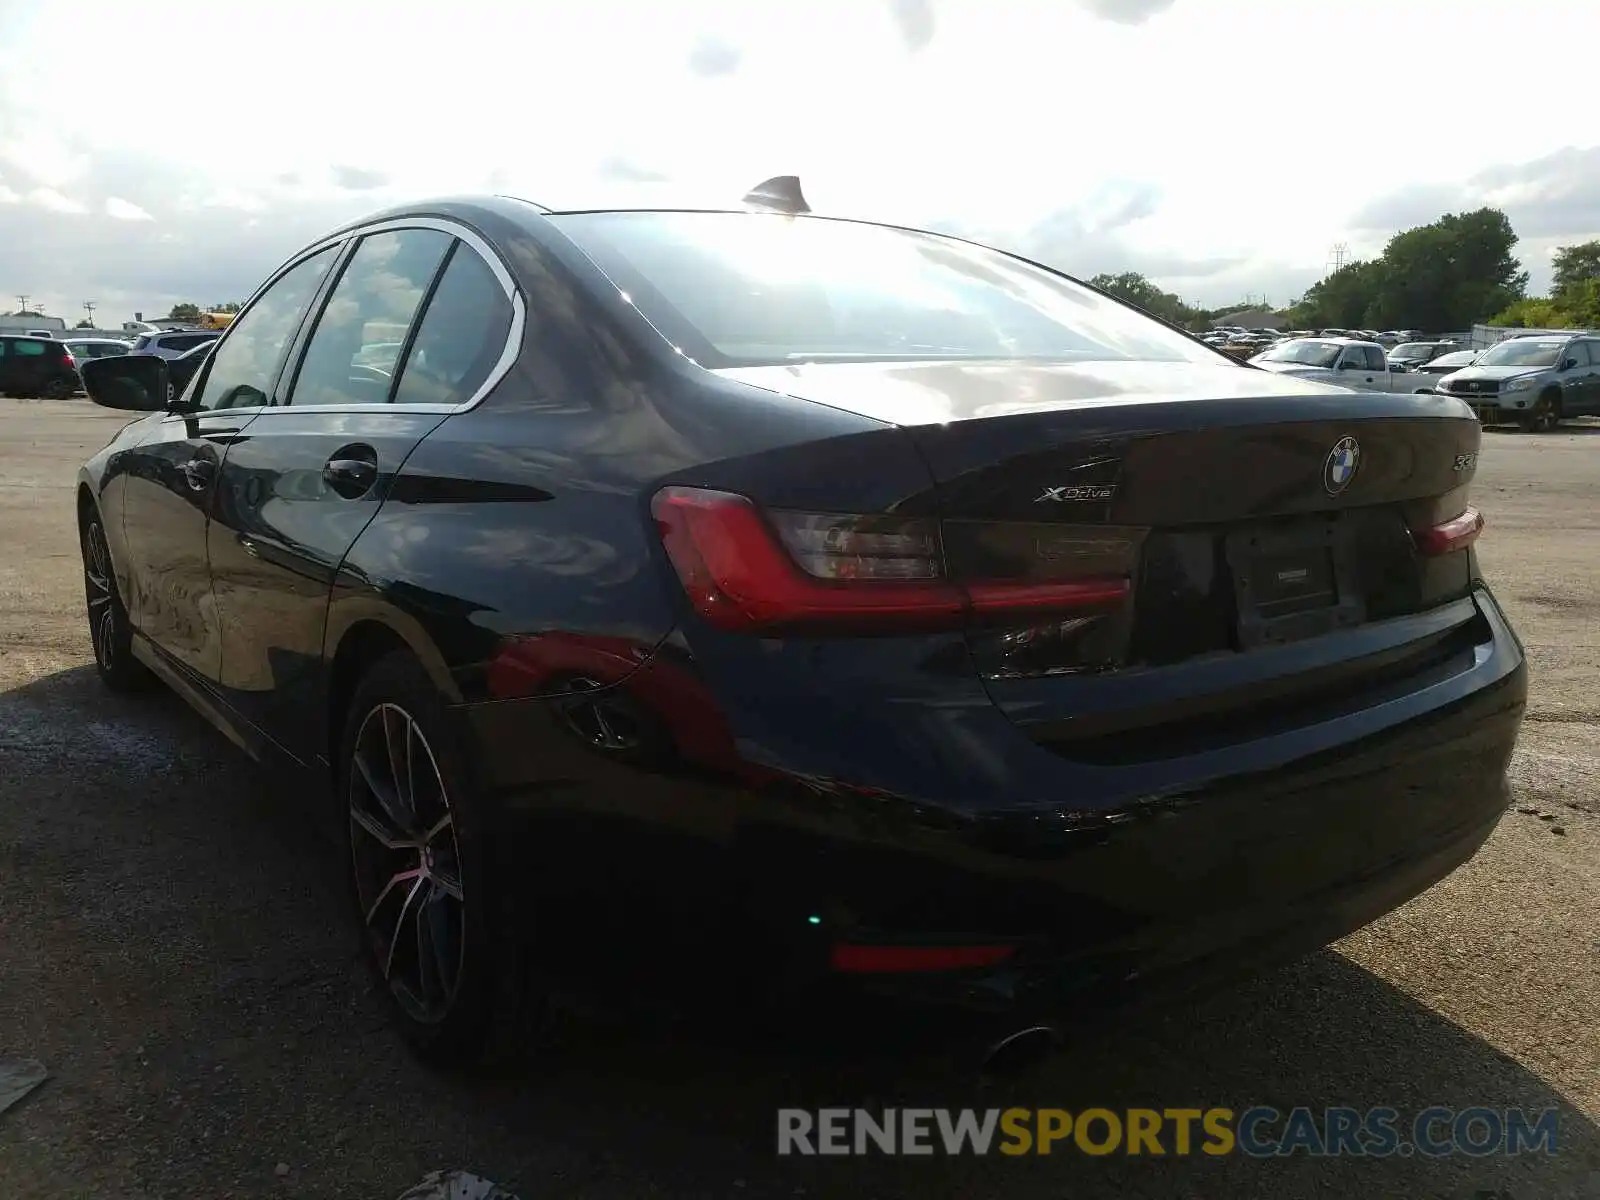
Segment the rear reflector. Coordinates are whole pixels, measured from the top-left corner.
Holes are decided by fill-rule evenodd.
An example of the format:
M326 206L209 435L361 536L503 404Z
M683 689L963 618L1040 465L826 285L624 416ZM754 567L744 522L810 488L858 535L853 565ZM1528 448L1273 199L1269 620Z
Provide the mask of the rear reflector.
M755 632L818 626L833 632L918 628L957 628L972 615L993 616L1077 612L1121 604L1131 592L1127 577L1049 581L982 581L964 584L946 578L937 522L880 514L866 516L759 510L750 499L733 493L670 486L657 493L652 508L667 554L698 615L712 625L725 630Z
M837 944L831 950L830 967L835 972L856 974L934 972L975 969L1000 965L1014 956L1018 947L1014 945L872 945Z
M1426 530L1413 531L1413 540L1419 554L1430 557L1438 556L1464 549L1476 541L1484 526L1484 519L1477 509L1469 507L1456 517Z

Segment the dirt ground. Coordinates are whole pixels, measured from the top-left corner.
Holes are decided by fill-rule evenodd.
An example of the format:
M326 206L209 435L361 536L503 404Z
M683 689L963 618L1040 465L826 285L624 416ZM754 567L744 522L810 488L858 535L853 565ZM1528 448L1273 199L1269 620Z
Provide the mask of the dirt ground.
M414 1064L390 1033L355 957L335 852L307 832L298 806L172 696L120 699L100 690L90 668L70 491L78 462L106 442L121 418L81 402L0 401L0 1055L43 1059L52 1079L0 1119L0 1197L284 1196L387 1200L435 1168L464 1167L533 1197L1069 1197L1471 1197L1492 1192L1526 1200L1600 1196L1600 531L1600 424L1547 435L1486 433L1476 495L1488 518L1481 560L1526 643L1535 673L1530 713L1515 764L1516 805L1478 858L1410 905L1312 959L1136 1029L1079 1031L1079 1044L1034 1079L985 1094L893 1055L826 1054L813 1039L734 1036L705 1021L580 1020L540 1076L493 1084L441 1080ZM775 1108L893 1099L923 1104L1210 1105L1563 1108L1556 1155L1441 1159L1051 1158L919 1161L780 1159L774 1155Z

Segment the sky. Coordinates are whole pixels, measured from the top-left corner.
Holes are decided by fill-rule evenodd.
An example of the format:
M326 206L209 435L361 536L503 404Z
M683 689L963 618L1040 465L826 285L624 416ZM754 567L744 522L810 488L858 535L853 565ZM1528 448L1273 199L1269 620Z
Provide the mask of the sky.
M521 196L556 208L629 200L630 191L692 204L726 204L769 175L798 174L816 211L943 229L1029 255L1079 276L1135 269L1196 304L1287 303L1325 274L1336 244L1352 259L1376 254L1397 230L1488 203L1506 209L1523 240L1518 249L1536 292L1548 285L1551 250L1600 235L1600 138L1590 77L1563 57L1562 45L1600 46L1600 5L1593 0L1531 0L1515 7L1431 0L1299 0L676 0L451 0L450 4L236 0L153 9L94 1L0 0L0 312L17 308L17 295L74 322L93 301L98 325L164 314L173 303L243 301L284 258L338 224L402 200L482 191Z

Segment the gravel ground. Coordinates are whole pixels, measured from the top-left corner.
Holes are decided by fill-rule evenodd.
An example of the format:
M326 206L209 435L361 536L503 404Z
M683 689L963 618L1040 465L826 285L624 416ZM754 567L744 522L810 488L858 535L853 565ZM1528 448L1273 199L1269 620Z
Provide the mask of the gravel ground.
M77 463L107 440L121 418L77 402L0 401L0 1054L43 1059L53 1078L0 1119L0 1197L288 1196L388 1200L435 1168L463 1167L534 1197L970 1197L983 1196L1472 1197L1491 1190L1524 1200L1600 1196L1600 700L1600 424L1548 435L1486 434L1477 496L1489 519L1481 558L1527 644L1536 672L1531 709L1515 764L1516 806L1475 860L1405 908L1308 961L1134 1029L1094 1030L1037 1076L980 1093L971 1082L882 1044L874 1054L833 1052L815 1035L748 1037L708 1020L580 1018L537 1079L469 1084L430 1076L397 1046L355 957L334 851L306 832L295 803L171 696L119 699L100 690L90 669L70 493ZM1437 1104L1564 1109L1554 1157L1355 1160L1082 1157L922 1161L778 1159L773 1152L774 1108L868 1101L934 1104L1392 1106L1406 1112Z

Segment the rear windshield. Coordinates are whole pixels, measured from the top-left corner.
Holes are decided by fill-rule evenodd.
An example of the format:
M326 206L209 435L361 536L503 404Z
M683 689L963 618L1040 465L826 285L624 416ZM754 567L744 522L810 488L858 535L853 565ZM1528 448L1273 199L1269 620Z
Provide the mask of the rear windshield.
M1145 360L1219 363L1215 352L1135 311L1057 275L996 251L933 235L847 221L756 213L610 212L559 215L551 218L614 282L663 336L708 368L794 362L915 359Z
M1434 351L1435 343L1425 343L1415 342L1399 345L1389 352L1391 357L1404 358L1426 358Z

